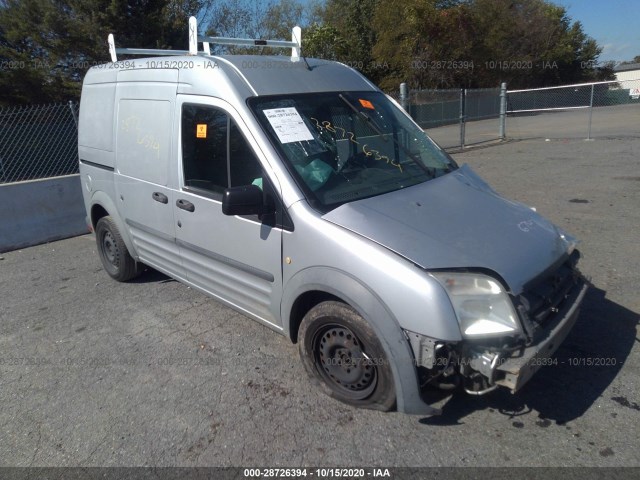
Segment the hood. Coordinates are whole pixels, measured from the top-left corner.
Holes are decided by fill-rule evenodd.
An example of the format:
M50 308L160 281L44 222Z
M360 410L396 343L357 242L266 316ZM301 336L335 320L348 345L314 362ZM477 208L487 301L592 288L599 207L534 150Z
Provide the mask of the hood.
M523 285L544 271L567 252L573 240L547 220L525 205L505 199L492 190L469 166L465 165L451 173L424 183L386 194L345 204L324 215L324 219L361 235L393 251L425 269L475 268L491 270L503 278L514 295L521 293Z

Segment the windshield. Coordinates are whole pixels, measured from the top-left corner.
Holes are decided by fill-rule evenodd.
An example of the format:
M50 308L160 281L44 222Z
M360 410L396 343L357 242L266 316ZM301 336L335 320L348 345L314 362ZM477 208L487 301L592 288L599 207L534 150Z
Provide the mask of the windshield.
M344 203L405 188L445 174L457 167L456 163L383 94L379 92L335 92L271 97L253 97L248 103L273 142L281 151L289 169L313 205L325 212Z

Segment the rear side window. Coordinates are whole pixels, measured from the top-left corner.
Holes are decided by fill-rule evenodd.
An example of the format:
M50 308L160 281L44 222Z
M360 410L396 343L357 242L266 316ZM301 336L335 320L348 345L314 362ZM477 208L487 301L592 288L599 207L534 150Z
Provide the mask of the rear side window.
M185 104L182 111L182 150L184 183L185 187L197 189L220 196L227 187L255 184L261 186L263 176L261 166L252 149L240 131L234 120L223 110L208 106Z

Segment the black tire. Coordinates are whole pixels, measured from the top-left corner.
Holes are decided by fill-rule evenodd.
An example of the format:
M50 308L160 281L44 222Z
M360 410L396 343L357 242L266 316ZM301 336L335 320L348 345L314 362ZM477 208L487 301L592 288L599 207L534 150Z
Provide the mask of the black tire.
M98 221L95 229L97 248L103 267L112 278L121 282L125 282L140 274L142 270L142 265L135 261L131 256L112 217L106 216Z
M303 365L312 382L328 395L349 405L385 411L393 409L396 403L395 391L392 372L384 350L374 331L364 319L351 306L335 301L326 301L315 306L303 318L298 333L299 350Z

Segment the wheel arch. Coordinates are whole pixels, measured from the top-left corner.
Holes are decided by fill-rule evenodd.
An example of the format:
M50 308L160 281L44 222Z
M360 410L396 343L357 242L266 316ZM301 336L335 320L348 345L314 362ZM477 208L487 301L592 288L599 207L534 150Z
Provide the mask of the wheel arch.
M92 229L95 231L96 226L98 221L105 216L109 216L109 212L99 203L92 204L90 217Z
M315 289L311 290L308 290L298 296L294 301L291 307L289 315L289 322L288 335L293 344L297 343L297 338L300 325L305 315L315 306L325 301L339 301L344 303L348 303L343 299L335 295L319 289Z
M362 282L348 273L331 267L315 267L303 270L294 275L287 283L284 290L281 311L284 331L295 343L301 320L309 309L323 301L336 300L350 305L367 321L378 337L391 363L397 400L397 410L406 413L431 415L440 414L439 410L424 403L420 395L414 358L409 344L397 320L381 299L368 287Z
M95 192L90 201L90 213L89 211L91 225L94 231L98 221L105 216L109 216L113 219L128 250L130 255L138 262L138 257L125 224L122 220L114 203L110 197L104 192L98 191Z

